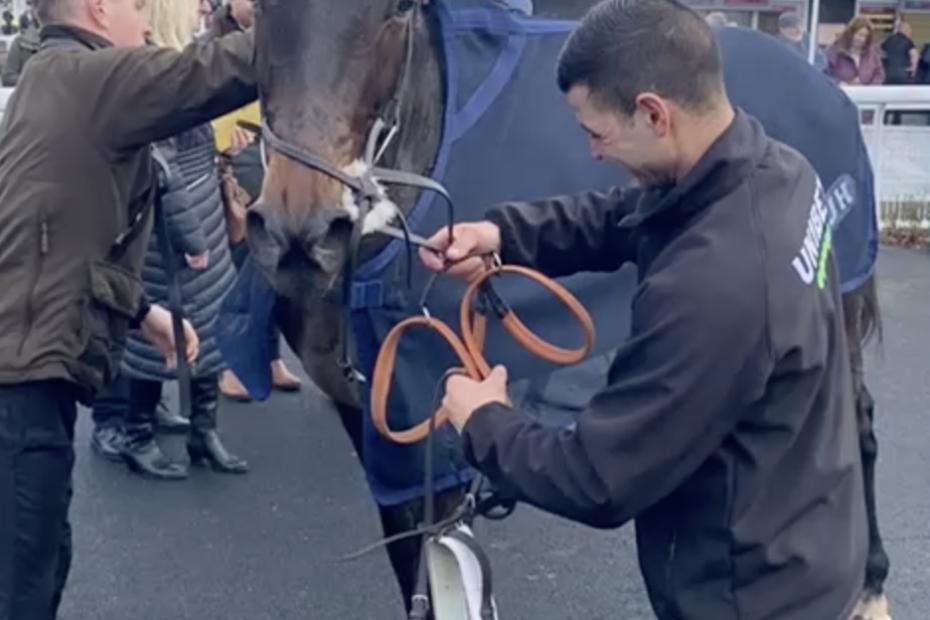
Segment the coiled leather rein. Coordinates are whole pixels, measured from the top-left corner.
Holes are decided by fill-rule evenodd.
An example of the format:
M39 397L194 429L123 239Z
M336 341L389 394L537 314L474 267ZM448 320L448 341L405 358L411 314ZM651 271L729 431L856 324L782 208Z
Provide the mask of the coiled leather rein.
M461 363L461 367L451 370L479 381L484 380L491 373L491 367L483 354L487 324L487 310L493 310L508 333L529 352L549 362L565 365L578 363L588 355L594 343L595 329L592 318L577 298L556 281L533 269L516 265L504 265L497 261L486 260L486 269L469 283L459 306L459 335L446 323L433 317L425 310L423 314L409 317L395 325L386 336L377 355L372 379L370 408L373 425L386 438L400 444L416 443L426 438L431 430L449 421L449 414L441 405L431 417L408 429L392 430L388 423L387 409L391 381L401 338L408 329L422 326L437 332L452 349ZM492 278L505 274L520 275L533 281L545 288L570 311L580 325L584 342L581 346L571 349L559 347L544 340L529 329L493 288Z

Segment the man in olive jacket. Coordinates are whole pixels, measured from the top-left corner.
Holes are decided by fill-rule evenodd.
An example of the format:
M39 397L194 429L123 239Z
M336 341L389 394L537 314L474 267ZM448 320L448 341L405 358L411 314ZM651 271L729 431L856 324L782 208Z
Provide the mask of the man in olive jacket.
M182 52L144 45L149 32L137 0L38 0L36 10L42 28L40 50L25 67L0 128L0 354L0 620L49 620L55 617L71 562L69 518L76 402L88 403L117 373L128 328L137 324L174 365L170 313L145 302L139 275L152 224L151 207L155 176L149 148L152 144L252 102L257 96L252 70L252 33L238 33ZM187 324L188 359L197 355L197 337Z

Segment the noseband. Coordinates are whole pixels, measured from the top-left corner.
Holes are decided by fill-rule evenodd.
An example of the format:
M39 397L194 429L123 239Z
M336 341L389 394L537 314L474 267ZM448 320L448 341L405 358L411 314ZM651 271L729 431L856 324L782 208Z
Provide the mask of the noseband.
M358 176L349 174L320 156L276 135L266 120L262 119L261 130L263 141L277 152L303 165L323 173L340 182L352 191L358 210L358 215L354 222L342 275L342 301L345 307L350 305L353 278L356 268L365 219L377 202L383 199L383 184L413 187L434 191L445 199L448 207L450 232L454 220L451 197L443 186L430 178L409 172L379 167L376 165L399 130L404 99L408 89L414 50L415 23L421 8L429 0L399 0L396 11L407 20L405 28L405 57L392 97L373 124L367 136L366 147L363 155L364 171ZM426 240L411 233L403 215L398 208L396 216L401 225L400 229L385 224L374 231L405 240L408 251L408 265L412 257L411 246L429 244ZM365 376L353 365L349 351L349 317L342 318L342 337L340 363L347 379L353 382L366 381Z

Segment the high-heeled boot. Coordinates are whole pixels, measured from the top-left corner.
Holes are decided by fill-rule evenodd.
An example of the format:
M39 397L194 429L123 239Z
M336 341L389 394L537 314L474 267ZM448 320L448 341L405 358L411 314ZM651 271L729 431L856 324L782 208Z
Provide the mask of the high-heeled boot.
M216 471L221 473L242 474L248 472L248 466L245 461L227 451L220 439L216 429L201 430L193 429L188 445L188 452L192 463L206 461Z
M121 448L121 456L131 470L144 476L162 480L180 480L188 477L187 464L173 463L165 456L155 441L156 406L161 398L162 384L158 382L130 379L128 386L128 405L124 422L125 440Z
M226 450L217 432L217 416L219 389L217 375L196 378L192 382L192 391L191 432L188 442L188 452L192 463L206 460L214 470L223 473L240 474L248 472L247 463Z

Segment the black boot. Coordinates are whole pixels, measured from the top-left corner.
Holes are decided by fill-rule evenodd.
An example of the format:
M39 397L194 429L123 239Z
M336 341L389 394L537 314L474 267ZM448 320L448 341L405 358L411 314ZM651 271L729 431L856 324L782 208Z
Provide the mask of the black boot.
M188 470L185 465L171 462L165 456L153 438L146 441L128 441L122 451L122 457L131 470L146 477L162 480L182 480L188 478Z
M190 427L190 421L179 413L170 409L162 399L156 408L156 418L158 427L168 433L185 433L189 431Z
M146 477L162 480L180 480L188 477L187 465L173 463L164 455L154 439L154 430L156 418L155 410L162 396L162 385L158 382L131 379L129 383L129 404L124 425L126 440L122 452L123 459L131 470Z
M243 460L228 452L223 445L215 429L201 430L194 429L188 443L188 451L192 464L204 460L208 462L215 471L222 473L243 474L248 471L247 463Z
M106 460L122 462L121 449L125 439L125 435L122 429L128 408L128 391L129 381L124 377L118 377L96 395L92 408L92 415L94 427L90 443L92 451Z
M188 445L188 451L192 463L205 459L217 472L239 474L246 473L248 469L246 462L227 451L223 445L216 430L219 393L218 376L214 374L195 378L192 382L191 415L192 430Z
M125 437L120 428L114 425L95 426L91 439L91 445L92 451L101 457L109 461L122 462L122 455L121 451L122 447L125 442Z

